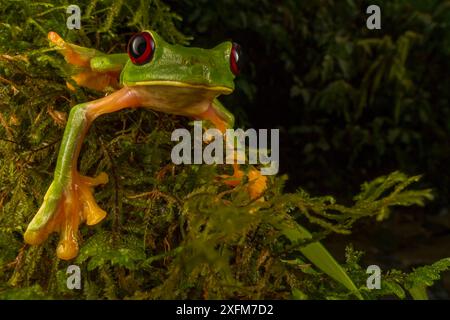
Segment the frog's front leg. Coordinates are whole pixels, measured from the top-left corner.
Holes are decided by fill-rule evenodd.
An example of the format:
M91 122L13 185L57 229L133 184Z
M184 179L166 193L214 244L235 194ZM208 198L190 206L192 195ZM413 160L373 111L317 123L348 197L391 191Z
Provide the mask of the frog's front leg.
M110 91L110 89L116 89L120 88L119 81L119 76L121 71L128 60L128 56L126 53L122 54L105 54L96 50L91 48L87 48L72 44L65 41L56 33L52 31L48 33L48 39L64 57L68 64L72 66L72 74L71 78L80 86L100 91ZM75 90L71 84L67 82L67 86L72 90Z
M25 241L30 244L35 245L39 244L46 240L51 232L60 232L60 239L57 251L58 257L66 260L74 258L78 252L78 226L85 221L88 225L93 225L99 222L106 216L106 212L98 206L92 194L92 188L97 185L107 183L108 178L105 172L94 178L84 177L77 172L77 161L84 138L93 120L103 114L113 112L125 108L139 106L141 101L138 94L131 87L125 87L120 90L108 96L91 102L80 104L72 108L64 134L59 153L53 181L44 197L41 207L29 225L24 235Z

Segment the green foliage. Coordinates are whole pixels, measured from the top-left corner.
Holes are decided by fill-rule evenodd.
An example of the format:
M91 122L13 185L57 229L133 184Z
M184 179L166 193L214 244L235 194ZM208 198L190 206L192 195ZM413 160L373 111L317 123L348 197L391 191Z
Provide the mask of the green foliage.
M450 258L446 258L434 263L433 265L421 267L416 269L410 274L406 278L406 284L412 296L416 299L427 299L427 295L424 292L425 288L431 286L436 281L440 279L441 273L450 269Z
M51 3L0 0L0 172L0 298L11 299L52 298L79 299L165 299L169 298L302 299L353 299L352 293L309 261L308 247L332 233L349 234L354 223L363 218L386 219L395 206L422 205L433 196L429 189L410 190L409 186L420 178L396 172L364 184L351 205L340 204L331 196L312 196L302 189L292 193L285 193L286 176L271 177L264 201L250 201L242 184L232 191L214 178L230 170L227 166L174 166L170 160L170 134L173 129L188 124L188 119L142 110L126 110L96 120L83 147L80 159L80 172L92 176L106 170L111 178L110 183L95 192L99 205L109 213L107 219L95 227L84 226L80 229L81 251L75 262L81 267L83 279L82 291L68 290L65 285L68 262L58 260L55 255L56 236L52 236L42 246L34 247L23 245L22 235L28 223L36 212L52 179L58 149L68 112L76 104L98 98L98 93L83 89L71 93L64 84L64 61L48 48L46 37L48 31L56 31L72 42L110 52L125 52L126 37L138 29L151 28L173 43L186 43L190 39L176 29L178 18L161 0L135 1L80 1L83 10L82 31L66 31L65 0ZM405 299L405 290L431 285L448 265L448 260L416 270L408 276L399 271L390 271L383 275L383 290L365 290L366 270L359 263L360 253L348 249L344 268L364 298L373 299L393 295ZM419 39L412 32L397 40L386 38L380 43L360 42L361 51L385 49L392 54L380 60L392 76L392 81L408 94L410 89L401 65L411 41ZM325 83L334 77L327 71L341 67L344 75L352 72L349 64L334 57L335 51L340 52L349 46L344 37L330 47L330 58L315 62L323 65L301 83L299 76L292 88L292 99L312 94L302 90L315 82ZM357 93L347 116L351 121L363 116L369 101L377 102L370 94L383 83L372 68L366 89ZM311 104L323 109L337 93L321 93L310 98ZM269 37L279 46L290 42L284 30L276 25ZM250 99L259 93L254 84L243 78L237 83ZM267 24L255 24L257 10L245 25L261 31ZM332 84L330 91L349 87L348 96L352 91L350 83L343 81ZM292 57L286 56L286 67L295 74ZM319 8L310 4L303 14ZM318 9L320 17L326 15L325 9ZM305 29L305 39L314 35ZM314 45L305 54L314 55ZM306 233L303 224L315 231ZM399 114L403 114L404 105L400 103ZM205 14L204 25L211 23ZM362 62L367 70L368 58ZM210 7L221 6L220 1Z
M360 281L361 285L360 290L366 299L373 299L390 296L405 299L408 291L413 299L428 299L426 288L432 286L435 281L440 279L440 275L444 272L450 269L450 258L443 259L429 266L420 267L409 273L407 273L397 270L390 270L381 274L381 289L377 290L370 290L364 285L367 278L366 271L358 265L363 253L355 250L350 245L346 250L346 264L344 265L350 272L352 278L357 281Z

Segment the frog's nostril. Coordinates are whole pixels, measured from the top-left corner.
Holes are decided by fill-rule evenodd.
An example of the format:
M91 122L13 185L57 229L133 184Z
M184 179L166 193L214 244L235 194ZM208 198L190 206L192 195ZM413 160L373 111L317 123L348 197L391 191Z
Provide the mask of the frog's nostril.
M146 32L142 32L134 35L130 40L128 44L128 48L127 49L129 57L133 64L140 65L144 64L148 62L152 59L155 48L155 44L153 39L150 33Z

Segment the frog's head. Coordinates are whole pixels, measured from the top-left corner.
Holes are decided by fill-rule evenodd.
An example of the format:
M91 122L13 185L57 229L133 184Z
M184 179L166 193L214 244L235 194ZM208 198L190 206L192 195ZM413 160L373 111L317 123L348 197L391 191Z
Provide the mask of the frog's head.
M143 31L133 36L130 40L128 46L129 59L121 74L121 83L130 86L171 86L180 88L211 91L218 95L231 93L234 89L234 79L240 70L240 46L231 42L224 42L211 49L206 49L173 45L166 42L155 31Z

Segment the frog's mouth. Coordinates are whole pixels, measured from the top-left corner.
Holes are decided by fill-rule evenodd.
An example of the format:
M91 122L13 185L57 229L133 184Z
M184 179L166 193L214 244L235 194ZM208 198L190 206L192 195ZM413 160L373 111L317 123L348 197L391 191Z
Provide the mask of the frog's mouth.
M153 80L149 81L127 82L126 85L129 86L165 86L183 88L190 88L200 90L212 91L218 94L231 94L233 91L233 89L225 86L210 86L202 84L195 84L184 82L179 81L163 80Z

